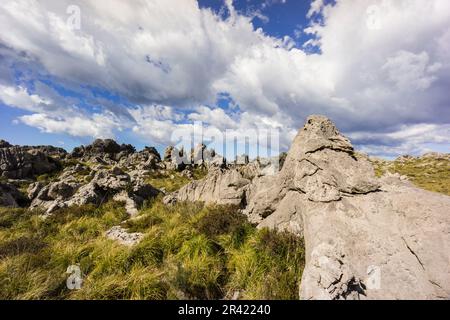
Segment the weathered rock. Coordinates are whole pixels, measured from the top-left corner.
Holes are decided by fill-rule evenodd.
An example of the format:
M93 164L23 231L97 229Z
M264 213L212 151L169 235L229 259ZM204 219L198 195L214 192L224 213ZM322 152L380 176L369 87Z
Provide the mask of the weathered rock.
M0 148L0 175L12 179L19 179L30 178L36 175L52 172L60 168L58 161L48 156L39 150L28 147L23 147L16 146L12 147Z
M78 184L68 183L64 181L60 181L62 182L58 182L52 183L49 187L48 192L48 196L53 199L67 199L71 197L74 193L78 187Z
M193 182L167 198L171 199L225 203L232 199L244 206L249 219L263 227L286 230L305 237L306 248L306 263L300 289L300 297L304 299L450 299L450 197L416 188L411 183L397 175L387 175L380 179L375 178L373 168L366 157L356 155L349 140L342 136L330 120L322 116L311 116L296 137L279 173L271 176L255 176L251 182L247 180L236 170L219 170L209 174L205 179Z
M132 154L127 157L122 157L119 162L119 165L129 168L133 168L136 170L146 170L157 169L159 164L161 160L160 156L156 149L152 147L145 147L142 151Z
M364 158L357 159L353 153L353 148L348 139L342 136L330 120L321 116L311 116L295 138L281 170L277 176L270 176L266 179L260 179L250 186L248 200L248 206L245 211L253 221L258 221L258 216L263 217L268 216L271 210L275 211L278 204L290 190L306 195L307 199L311 201L327 202L340 200L344 196L374 192L380 187L375 177L373 169L369 161Z
M29 185L27 189L27 196L29 200L32 200L37 197L37 196L44 186L45 185L41 182L34 182Z
M30 185L28 189L28 197L32 201L30 205L30 209L34 209L39 208L45 210L47 214L57 210L55 209L66 207L68 202L81 185L72 179L67 179L62 181L56 181L48 184L44 186L42 183L38 182Z
M307 299L339 299L346 298L375 299L448 299L450 295L449 247L450 241L450 223L448 215L450 204L449 197L421 190L398 180L394 185L391 181L382 187L383 192L373 193L345 198L339 201L323 204L306 201L301 202L303 206L296 213L304 219L304 235L307 242L307 262L302 281L301 297ZM350 285L356 281L362 285L358 290Z
M120 243L127 246L132 246L138 243L143 238L143 234L141 233L128 233L127 230L120 226L114 226L105 233L106 237L112 240L118 241Z
M67 151L62 148L60 148L52 146L24 146L20 147L22 148L29 151L38 151L51 158L59 160L65 159L67 155Z
M135 152L135 148L128 144L124 144L120 145L112 139L96 139L92 144L85 146L75 147L69 157L76 158L80 158L88 162L91 159L97 159L97 161L103 161L109 163L112 161L118 161L122 158L127 156Z
M210 155L206 153L208 152L207 147L205 144L202 143L198 145L192 150L191 158L192 164L202 165L204 163L205 159L206 158L210 158Z
M236 170L215 169L209 172L206 178L202 180L194 180L176 192L164 198L164 203L170 203L176 201L201 201L207 203L213 203L235 205L244 205L245 199L246 186L250 183L250 180L243 178L241 174Z
M450 271L448 267L450 259L450 197L431 193L414 187L409 183L392 176L380 181L375 180L372 168L364 158L355 159L349 141L341 136L328 119L321 117L311 117L295 139L277 182L285 187L280 189L280 196L287 186L289 191L282 197L274 212L262 221L260 225L287 230L304 235L306 246L306 263L299 296L304 299L425 299L448 298L450 294ZM250 198L249 208L253 204Z
M193 173L191 170L187 169L183 170L180 174L182 176L186 177L190 179L193 179L194 178Z
M0 140L0 148L8 148L13 146L8 142L4 140Z
M127 191L121 191L113 196L113 200L124 203L126 212L132 217L137 215L138 213L138 205L135 200L131 197Z
M252 161L245 165L241 165L235 166L244 177L251 180L258 177L277 174L279 171L279 157L273 157L271 158L258 158Z
M107 195L104 189L103 189L96 183L91 181L91 182L87 184L80 187L74 195L74 196L64 203L66 206L81 205L89 204L89 203L98 205L107 200Z
M172 150L173 152L174 148L173 146L169 146L165 149L164 156L164 161L166 161L170 162L171 160L172 154Z
M0 206L3 207L18 207L22 205L26 202L26 199L14 185L6 183L0 183Z
M442 160L446 160L450 161L450 154L448 153L430 152L424 154L419 158L424 159Z
M73 167L65 169L60 176L58 181L52 182L45 186L39 183L31 184L29 190L29 197L33 199L30 208L32 209L39 208L44 209L48 215L59 208L81 205L90 204L100 205L110 199L114 199L125 203L127 211L130 215L135 215L140 207L146 199L152 198L159 194L158 190L147 184L138 176L132 178L120 168L116 166L109 170L105 169L94 170L90 171L90 177L85 184L75 179L74 174L85 171L86 167L81 165L77 165Z
M214 153L215 154L211 159L206 162L206 165L208 168L212 168L216 167L221 168L225 168L226 166L226 159L223 157L219 155Z

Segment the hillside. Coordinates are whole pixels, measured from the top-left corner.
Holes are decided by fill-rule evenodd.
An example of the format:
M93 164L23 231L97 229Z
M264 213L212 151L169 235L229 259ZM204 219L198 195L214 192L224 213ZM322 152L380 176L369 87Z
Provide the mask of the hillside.
M429 153L419 157L401 156L393 161L389 161L380 159L372 159L377 176L380 177L388 172L393 173L397 173L406 177L413 183L419 187L430 191L442 193L450 196L450 155L446 154L433 153Z

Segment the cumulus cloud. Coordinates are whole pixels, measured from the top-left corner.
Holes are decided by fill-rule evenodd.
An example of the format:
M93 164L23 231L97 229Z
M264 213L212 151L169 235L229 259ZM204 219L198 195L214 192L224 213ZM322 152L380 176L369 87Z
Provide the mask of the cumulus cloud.
M48 100L36 94L29 94L26 88L19 86L19 87L0 85L0 98L5 104L16 107L31 111L37 111L51 104L52 100Z
M21 116L19 119L24 123L31 126L36 127L43 132L50 133L67 133L73 136L78 137L111 138L115 136L113 129L120 128L120 125L116 120L114 116L108 116L104 114L94 114L88 117L84 116L73 116L69 118L63 117L52 117L48 115L39 113Z
M309 18L316 14L320 13L322 9L324 6L324 1L322 0L312 0L310 8L307 14L308 19Z
M222 130L231 129L236 128L236 122L232 120L230 116L226 114L224 110L220 108L216 108L212 109L206 106L200 106L195 108L195 112L189 114L188 119L195 121L199 121L203 122L207 124L211 124Z
M257 125L281 130L282 145L286 146L307 115L317 113L331 117L343 131L353 137L357 146L372 153L417 152L430 143L445 144L450 120L450 97L447 92L450 82L450 3L446 0L421 1L372 0L327 2L314 0L307 14L311 24L302 32L314 37L303 45L320 49L312 52L297 46L290 37L276 38L254 29L251 16L238 14L231 0L225 2L229 14L225 17L208 9L200 9L195 0L138 0L131 2L115 0L96 1L4 0L0 9L0 29L9 31L0 33L0 45L16 52L18 59L25 54L30 66L39 64L46 73L76 90L86 85L114 92L130 101L131 105L110 105L93 98L101 110L82 110L77 131L69 126L71 115L80 111L79 100L65 105L63 99L40 87L31 91L23 85L14 87L11 83L11 70L0 68L0 83L10 80L0 88L0 98L6 104L20 107L35 113L21 118L23 122L49 132L66 132L73 135L111 136L119 128L130 131L155 143L166 143L171 131L193 120L200 120L217 129L231 128L238 130ZM70 28L66 8L74 3L81 9L81 29ZM227 93L236 104L235 108L222 109L214 105L221 93ZM429 128L416 134L405 134L418 128Z

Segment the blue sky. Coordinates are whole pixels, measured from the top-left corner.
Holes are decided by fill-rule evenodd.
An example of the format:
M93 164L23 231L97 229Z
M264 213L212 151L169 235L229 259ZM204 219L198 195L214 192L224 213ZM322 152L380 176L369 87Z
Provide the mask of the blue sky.
M234 6L239 13L246 15L251 15L256 11L266 18L256 18L252 21L255 28L262 28L264 32L272 36L281 38L287 35L295 39L296 37L296 31L301 30L309 25L309 20L306 15L310 7L310 1L306 0L288 1L278 1L244 0L234 1ZM211 8L218 13L224 7L224 2L220 0L200 0L199 5L203 8ZM297 40L304 42L305 34Z
M207 128L224 132L228 129L238 136L252 128L276 130L280 133L280 149L286 150L295 134L309 114L318 113L330 117L361 151L387 158L406 153L417 154L432 150L449 152L450 132L450 100L447 90L450 80L450 3L441 0L400 2L375 0L350 1L294 0L226 0L138 0L132 3L118 1L55 1L5 0L0 6L0 29L9 31L0 33L0 138L15 144L51 144L69 149L97 138L113 138L122 143L130 143L140 149L147 145L154 145L161 151L169 144L174 133L188 128L196 121L202 121Z

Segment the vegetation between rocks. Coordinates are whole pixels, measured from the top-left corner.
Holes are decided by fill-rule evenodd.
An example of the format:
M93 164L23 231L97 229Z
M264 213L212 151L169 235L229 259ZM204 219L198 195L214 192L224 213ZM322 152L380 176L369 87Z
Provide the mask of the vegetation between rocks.
M172 192L177 190L192 181L189 177L181 172L174 170L168 170L163 172L159 171L152 172L145 182L156 188L165 190L167 192ZM207 169L202 167L196 167L192 169L192 177L195 181L201 179L207 175Z
M376 175L380 177L387 172L398 173L408 177L410 181L419 187L430 191L442 193L450 196L450 161L446 159L424 158L411 158L392 161L373 161Z
M232 206L205 206L199 203L181 203L170 206L164 206L159 198L148 204L137 217L121 224L132 232L141 232L146 235L140 243L130 248L104 237L105 231L127 218L123 204L110 202L98 208L91 205L61 209L45 219L37 212L24 209L0 208L0 294L0 299L211 299L227 298L262 299L297 299L299 285L304 264L304 247L301 239L289 234L266 230L257 230ZM83 281L81 290L69 290L66 285L66 270L69 265L78 265L81 269Z

